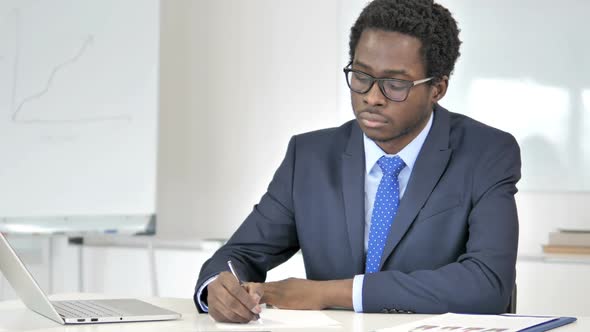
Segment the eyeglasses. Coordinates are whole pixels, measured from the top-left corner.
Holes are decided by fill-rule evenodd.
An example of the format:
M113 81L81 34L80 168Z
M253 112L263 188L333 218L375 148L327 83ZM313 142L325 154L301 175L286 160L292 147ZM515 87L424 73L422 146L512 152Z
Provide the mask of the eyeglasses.
M350 64L343 69L347 83L351 91L361 94L364 94L371 90L371 89L376 81L382 93L388 99L397 102L402 102L406 100L412 87L431 81L433 77L412 81L390 78L376 78L366 73L357 70L351 69Z

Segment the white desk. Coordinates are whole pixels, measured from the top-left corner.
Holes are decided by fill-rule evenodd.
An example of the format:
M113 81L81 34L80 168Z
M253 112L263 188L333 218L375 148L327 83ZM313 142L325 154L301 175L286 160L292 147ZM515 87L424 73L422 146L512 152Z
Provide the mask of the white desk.
M118 331L122 332L131 331L147 332L176 331L219 331L208 315L198 314L191 299L151 298L144 301L182 313L182 320L155 322L102 324L87 325L63 326L26 309L20 301L8 301L0 302L0 332L17 331L54 332L80 331L85 332ZM340 328L327 328L326 331L371 331L378 328L388 327L429 317L428 315L376 314L357 314L351 311L337 310L326 310L325 313L342 324ZM583 331L590 331L590 317L579 317L577 322L560 328L554 331L560 332ZM94 299L102 296L85 294L69 294L71 295L52 296L52 300L59 300L77 298ZM302 332L310 329L273 329L273 331L285 332L292 331Z

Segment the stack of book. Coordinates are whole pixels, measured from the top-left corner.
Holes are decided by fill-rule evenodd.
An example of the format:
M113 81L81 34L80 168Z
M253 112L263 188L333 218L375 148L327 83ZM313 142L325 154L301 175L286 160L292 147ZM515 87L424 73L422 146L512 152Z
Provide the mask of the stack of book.
M558 254L583 254L590 255L590 229L562 229L555 232L550 232L548 244L542 246L545 253Z

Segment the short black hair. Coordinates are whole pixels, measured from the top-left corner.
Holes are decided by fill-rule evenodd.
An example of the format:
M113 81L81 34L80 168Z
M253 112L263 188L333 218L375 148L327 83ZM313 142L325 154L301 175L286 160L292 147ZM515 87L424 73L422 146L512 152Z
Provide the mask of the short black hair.
M431 0L374 0L365 7L351 29L349 45L350 62L354 60L355 50L362 33L365 29L373 29L398 32L415 37L420 40L422 44L421 51L427 77L441 78L445 75L449 77L460 54L459 49L461 42L459 38L459 30L455 20L447 9Z

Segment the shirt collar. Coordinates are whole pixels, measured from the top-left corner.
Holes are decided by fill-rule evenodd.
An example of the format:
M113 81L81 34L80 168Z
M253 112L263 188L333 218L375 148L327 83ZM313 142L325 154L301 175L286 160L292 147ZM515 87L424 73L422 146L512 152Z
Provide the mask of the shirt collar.
M405 163L408 168L412 170L416 160L428 134L433 122L433 116L434 112L432 112L426 125L420 133L407 145L397 154ZM382 156L387 155L375 142L363 134L365 157L365 166L366 174L369 174L377 162Z

